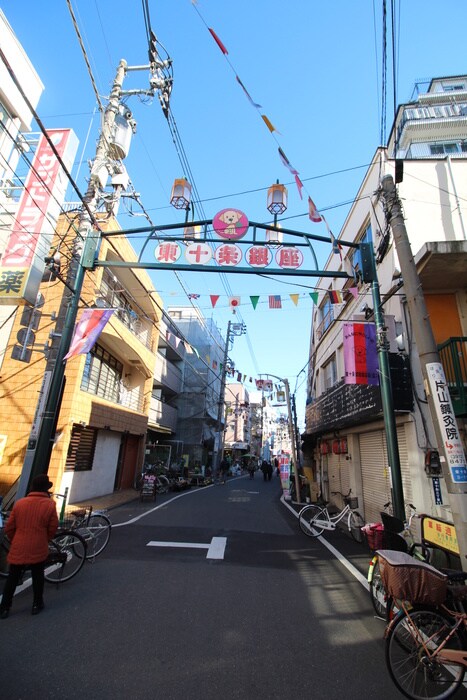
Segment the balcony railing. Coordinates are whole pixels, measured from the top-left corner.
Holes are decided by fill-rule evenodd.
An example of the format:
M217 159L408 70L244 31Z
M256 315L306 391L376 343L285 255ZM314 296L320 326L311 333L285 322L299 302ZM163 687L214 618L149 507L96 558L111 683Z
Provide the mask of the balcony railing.
M154 375L154 384L170 390L175 393L181 392L182 376L181 370L172 363L168 362L166 358L158 352Z
M177 409L151 396L148 423L149 427L157 429L159 427L169 429L174 433L176 430L178 413Z
M454 337L438 346L438 349L441 362L443 366L455 414L456 415L463 415L467 414L467 337Z

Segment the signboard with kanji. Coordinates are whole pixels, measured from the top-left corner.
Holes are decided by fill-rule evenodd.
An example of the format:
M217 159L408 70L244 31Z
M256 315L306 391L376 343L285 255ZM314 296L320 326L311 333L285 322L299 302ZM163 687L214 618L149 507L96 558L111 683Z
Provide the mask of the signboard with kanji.
M439 426L443 437L444 449L446 456L451 477L454 483L467 483L467 463L457 424L447 383L441 363L427 363L426 368L430 390L432 395Z

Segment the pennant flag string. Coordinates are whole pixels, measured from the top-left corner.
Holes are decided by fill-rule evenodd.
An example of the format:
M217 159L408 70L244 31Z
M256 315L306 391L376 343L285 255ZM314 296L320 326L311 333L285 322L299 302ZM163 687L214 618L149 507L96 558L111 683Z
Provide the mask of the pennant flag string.
M269 118L260 112L262 108L260 104L255 102L235 70L228 56L228 50L218 35L213 28L209 27L200 12L196 2L192 1L192 5L226 60L234 74L236 80L242 89L250 104L259 112L263 122L266 126L277 144L279 156L284 166L290 171L294 178L300 198L303 199L302 190L304 187L303 183L299 176L299 172L294 168L282 149L274 133L279 133ZM322 221L325 222L331 237L331 244L333 247L333 251L339 254L342 261L342 246L338 243L334 245L335 239L323 215L319 213L309 195L308 200L310 221L318 223Z

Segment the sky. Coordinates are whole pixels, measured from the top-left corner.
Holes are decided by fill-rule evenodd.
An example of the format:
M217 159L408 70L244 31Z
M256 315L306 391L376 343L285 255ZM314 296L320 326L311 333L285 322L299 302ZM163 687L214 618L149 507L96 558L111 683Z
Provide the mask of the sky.
M387 141L396 105L411 100L415 83L465 72L465 33L467 5L464 0L394 0L395 14L394 31L388 16L387 47L386 127L382 126L383 0L336 0L324 3L313 0L197 0L148 0L150 25L173 62L174 81L170 104L180 140L177 147L157 99L130 97L127 102L138 125L125 166L146 213L154 224L180 223L185 215L168 204L173 180L188 174L180 159L189 164L190 179L201 201L196 217L209 219L224 208L237 208L251 221L268 224L272 218L266 208L267 189L278 180L288 188L288 210L278 218L283 227L327 237L326 225L309 221L307 199L311 197L337 237L376 148ZM230 355L238 371L254 379L264 374L288 379L296 400L299 427L304 428L306 379L315 278L190 273L157 272L150 274L166 306L195 304L207 318L212 318L225 336L228 321L246 323L247 333L235 338ZM37 111L46 128L72 127L79 139L78 159L71 173L83 193L99 133L99 116L95 94L66 0L51 0L46 4L28 0L3 0L1 7L45 86ZM131 66L146 65L148 51L142 1L70 0L100 97L105 106L120 58ZM142 208L134 203L131 216L120 210L119 220L123 229L146 226ZM132 71L125 78L124 89L148 87L148 71ZM278 156L279 146L303 182L302 199L293 176ZM314 246L321 269L333 251L326 242ZM282 309L269 309L268 295L281 295ZM228 301L230 296L241 296L241 305L234 315ZM258 294L261 298L255 310L249 298ZM272 133L260 115L265 115L273 127ZM136 250L143 241L131 238ZM210 297L220 295L214 309ZM289 295L300 294L295 306ZM186 294L200 294L192 303ZM226 51L213 39L210 27Z

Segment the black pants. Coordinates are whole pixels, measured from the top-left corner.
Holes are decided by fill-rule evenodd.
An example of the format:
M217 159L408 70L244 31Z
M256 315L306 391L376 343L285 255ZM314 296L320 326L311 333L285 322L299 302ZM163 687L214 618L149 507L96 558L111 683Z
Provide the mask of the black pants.
M16 588L22 576L24 569L30 569L32 576L33 598L33 604L39 604L43 603L44 575L45 561L40 563L24 565L9 565L9 573L4 587L2 600L0 606L1 609L10 609Z

